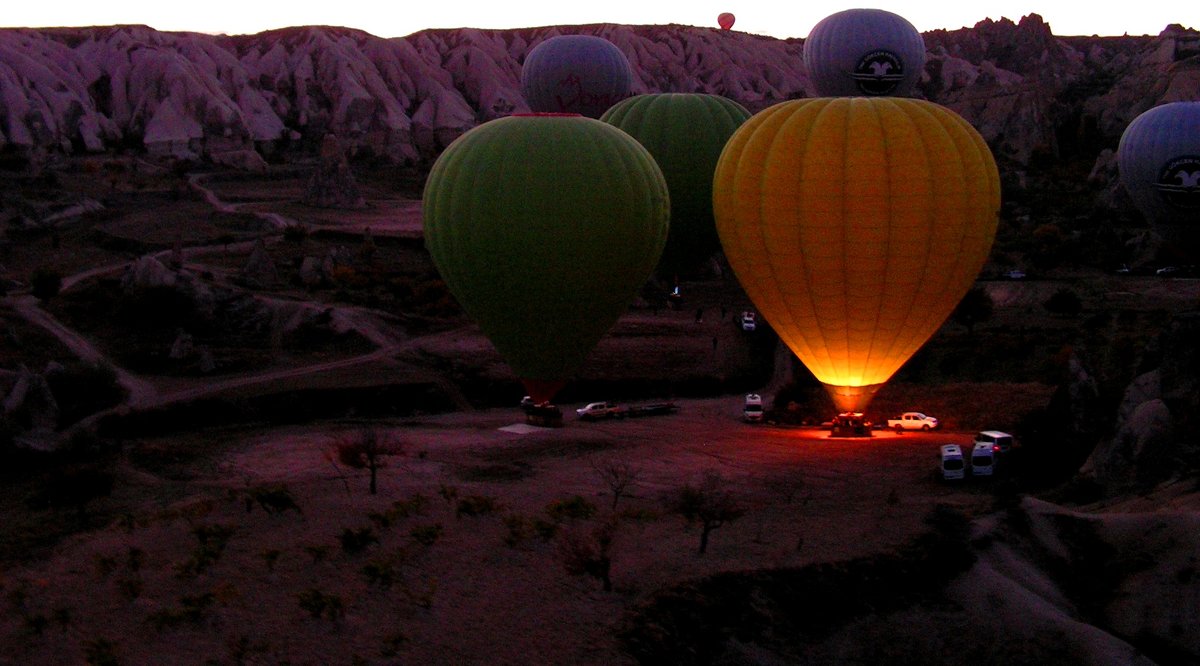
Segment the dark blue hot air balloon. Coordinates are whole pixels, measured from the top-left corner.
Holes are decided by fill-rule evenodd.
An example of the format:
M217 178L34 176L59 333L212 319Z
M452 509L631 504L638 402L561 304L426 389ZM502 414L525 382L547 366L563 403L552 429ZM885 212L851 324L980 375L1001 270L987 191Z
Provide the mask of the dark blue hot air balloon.
M925 63L925 47L923 39L915 27L901 16L880 9L849 9L828 16L815 25L804 44L803 58L810 77L820 96L911 96Z
M1121 181L1136 205L1152 224L1200 226L1200 101L1168 103L1148 110L1133 120L1122 135L1118 148L1118 164Z
M1118 165L1121 181L1136 205L1164 241L1163 249L1168 256L1193 259L1200 255L1200 101L1166 103L1144 112L1131 122L1121 137L1118 148Z
M627 58L614 44L600 37L585 35L563 35L550 38L536 45L526 56L522 72L522 92L532 111L554 113L575 113L598 119L609 107L630 95L632 84L632 71Z

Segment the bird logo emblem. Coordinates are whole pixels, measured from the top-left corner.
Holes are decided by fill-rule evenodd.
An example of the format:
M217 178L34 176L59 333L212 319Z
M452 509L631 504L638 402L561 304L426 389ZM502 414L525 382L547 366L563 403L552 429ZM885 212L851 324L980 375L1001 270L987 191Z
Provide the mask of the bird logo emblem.
M860 91L866 95L877 96L887 95L893 92L904 78L904 68L901 59L894 53L884 50L878 50L868 53L860 58L854 72L851 75Z
M1161 172L1154 186L1167 203L1177 208L1192 210L1200 210L1200 156L1183 156L1170 160Z

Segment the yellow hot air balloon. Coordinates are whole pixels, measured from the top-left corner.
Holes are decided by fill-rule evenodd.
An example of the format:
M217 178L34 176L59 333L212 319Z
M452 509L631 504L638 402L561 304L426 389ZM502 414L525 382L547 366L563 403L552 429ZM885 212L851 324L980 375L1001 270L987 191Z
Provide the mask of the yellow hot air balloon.
M826 387L841 411L862 411L875 392L932 336L974 282L992 246L998 218L1001 186L995 161L980 134L954 112L924 100L862 97L805 99L781 103L754 115L728 140L714 176L714 215L723 250L748 295L786 344Z

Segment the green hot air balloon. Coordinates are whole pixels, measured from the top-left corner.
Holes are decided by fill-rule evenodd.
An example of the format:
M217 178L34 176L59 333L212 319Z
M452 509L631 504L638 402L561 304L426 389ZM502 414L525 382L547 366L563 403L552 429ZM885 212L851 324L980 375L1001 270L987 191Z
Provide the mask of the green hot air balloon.
M736 102L716 95L683 93L642 94L620 101L606 112L600 119L623 130L638 140L653 155L664 175L670 192L671 206L671 227L661 269L668 274L692 271L720 247L713 216L712 193L714 172L721 153L730 136L750 117L750 113Z
M582 363L587 354L627 308L658 262L668 234L669 198L663 175L649 153L632 137L606 123L576 115L532 114L500 118L474 128L452 143L435 162L424 189L423 206L425 242L444 281L469 316L476 321L537 402L548 401Z

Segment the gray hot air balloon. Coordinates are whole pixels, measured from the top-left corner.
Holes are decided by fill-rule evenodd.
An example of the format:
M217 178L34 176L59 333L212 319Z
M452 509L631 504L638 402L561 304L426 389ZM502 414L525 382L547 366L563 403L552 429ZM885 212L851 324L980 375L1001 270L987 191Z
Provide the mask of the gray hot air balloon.
M1153 224L1200 226L1200 102L1174 102L1155 107L1143 113L1133 120L1122 135L1118 148L1118 163L1121 181L1136 205Z
M828 16L815 25L804 44L803 58L810 77L820 96L911 96L925 63L925 47L923 39L914 26L901 16L884 10L859 8L842 11Z
M632 84L632 73L630 65L624 53L612 43L600 37L587 35L560 35L548 39L535 46L526 56L522 71L522 92L532 111L551 113L575 113L598 119L609 107L630 95Z

